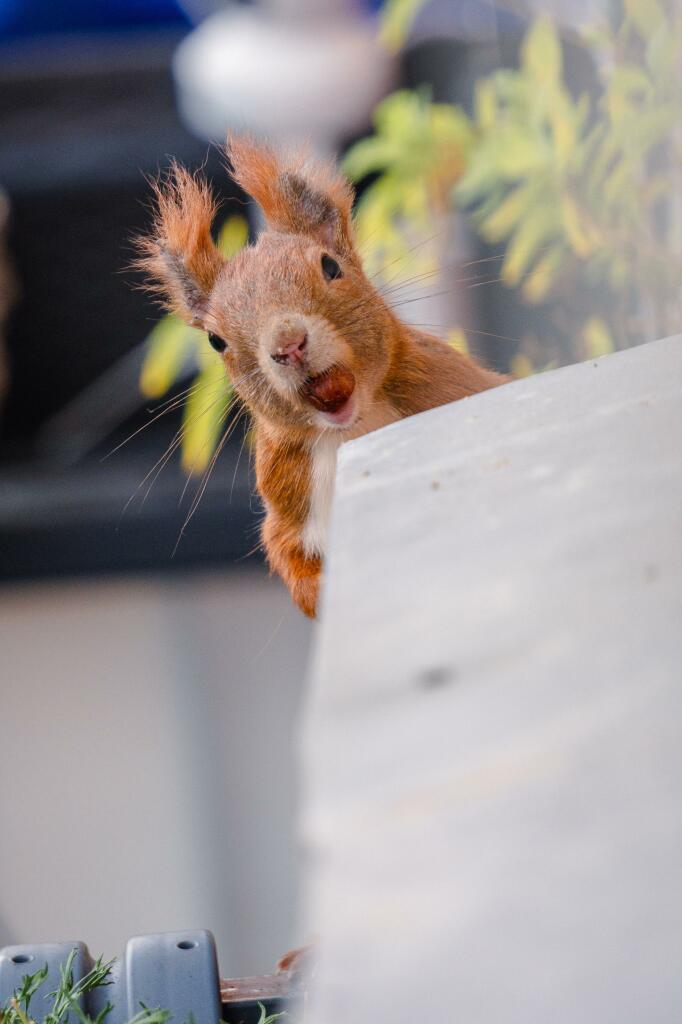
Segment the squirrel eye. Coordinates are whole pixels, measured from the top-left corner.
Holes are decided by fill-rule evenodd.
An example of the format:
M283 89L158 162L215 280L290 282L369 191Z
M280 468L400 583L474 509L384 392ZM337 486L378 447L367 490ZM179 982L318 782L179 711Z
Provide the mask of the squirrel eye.
M228 347L226 342L219 336L208 331L208 340L214 350L219 353L222 353L226 351Z
M323 274L327 280L334 280L343 277L343 274L339 265L332 257L325 253L321 258L321 263Z

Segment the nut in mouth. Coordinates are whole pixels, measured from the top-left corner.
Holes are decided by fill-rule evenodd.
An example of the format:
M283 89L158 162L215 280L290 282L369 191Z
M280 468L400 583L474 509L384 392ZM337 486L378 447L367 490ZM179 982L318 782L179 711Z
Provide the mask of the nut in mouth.
M321 374L306 379L302 388L302 393L305 398L316 410L329 415L334 415L340 412L350 399L355 389L355 378L352 372L346 368L335 364Z

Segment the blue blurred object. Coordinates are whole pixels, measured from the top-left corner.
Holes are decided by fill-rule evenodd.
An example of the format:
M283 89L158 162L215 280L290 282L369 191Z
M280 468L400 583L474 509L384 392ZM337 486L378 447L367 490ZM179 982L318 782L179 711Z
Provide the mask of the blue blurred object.
M85 31L133 28L165 24L189 24L177 0L55 0L0 0L0 37L27 36L66 31Z

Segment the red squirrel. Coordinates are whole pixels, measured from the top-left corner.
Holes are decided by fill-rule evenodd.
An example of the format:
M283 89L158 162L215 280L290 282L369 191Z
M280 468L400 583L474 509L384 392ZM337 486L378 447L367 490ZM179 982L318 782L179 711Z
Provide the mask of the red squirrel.
M217 206L207 182L175 164L168 180L155 186L155 226L141 241L140 264L171 310L208 334L209 341L221 355L236 392L251 412L254 427L257 486L265 508L261 536L270 567L282 577L299 609L312 618L316 615L326 536L334 485L337 451L341 443L405 417L496 386L506 379L431 335L401 322L364 274L352 233L353 189L333 164L280 153L242 136L228 140L228 156L235 181L261 206L267 227L255 242L228 261L221 256L210 233Z

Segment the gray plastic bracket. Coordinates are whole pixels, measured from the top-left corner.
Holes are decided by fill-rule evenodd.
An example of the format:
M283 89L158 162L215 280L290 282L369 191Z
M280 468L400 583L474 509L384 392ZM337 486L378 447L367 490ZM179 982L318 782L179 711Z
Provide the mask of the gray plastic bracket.
M217 1024L221 1016L220 986L215 944L212 934L204 929L190 932L175 932L135 937L128 940L125 956L125 983L128 1020L139 1011L142 1003L150 1007L159 1007L172 1011L174 1024L185 1024L191 1018L195 1024Z
M65 964L72 950L77 950L72 966L73 980L80 980L89 970L92 965L92 961L86 945L82 941L16 945L6 947L0 950L0 1004L4 1005L21 986L23 977L35 973L45 965L49 969L46 980L31 1002L30 1009L32 1017L41 1024L50 1007L47 997L59 986L62 965ZM85 1009L84 1001L80 1000L81 1008Z
M133 937L128 941L123 958L114 963L110 977L111 984L92 991L81 1002L81 1008L94 1019L108 1001L115 1007L107 1018L107 1024L123 1024L140 1011L143 1005L153 1009L159 1007L169 1011L175 1024L217 1024L221 1017L220 987L215 943L212 934L204 929ZM83 942L7 946L0 951L0 1005L6 1003L20 986L25 975L32 974L47 963L48 978L31 1003L31 1015L41 1024L49 1006L44 998L59 985L60 970L72 949L77 949L73 970L75 980L83 978L94 962Z

